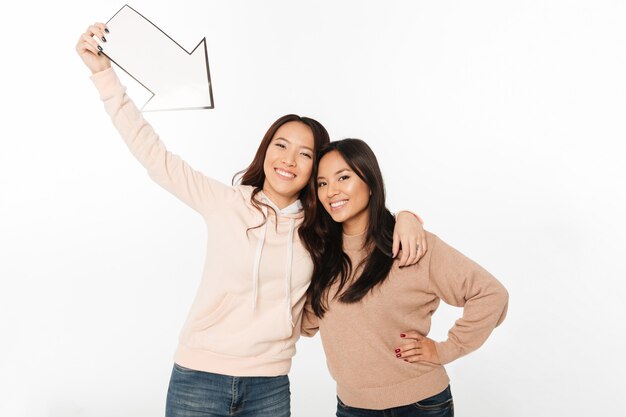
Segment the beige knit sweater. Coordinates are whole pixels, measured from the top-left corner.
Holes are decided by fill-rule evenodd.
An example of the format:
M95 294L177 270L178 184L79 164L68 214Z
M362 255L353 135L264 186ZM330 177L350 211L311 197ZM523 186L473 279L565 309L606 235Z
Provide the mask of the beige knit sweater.
M329 309L322 319L318 319L307 304L302 325L303 335L311 336L320 331L330 373L336 381L338 397L348 406L378 410L410 404L437 394L450 383L443 365L425 362L409 363L395 357L394 349L407 342L399 336L404 331L415 330L427 336L431 326L431 317L439 305L440 299L453 306L463 307L463 315L449 331L447 340L435 344L442 364L448 363L480 347L492 332L505 318L508 302L508 292L491 274L432 234L427 232L428 250L424 257L414 266L399 268L396 260L385 283L379 285L358 303L344 304L332 298L329 302ZM365 234L357 236L344 236L344 249L356 267L366 254L362 247ZM336 286L330 290L331 298L336 292Z

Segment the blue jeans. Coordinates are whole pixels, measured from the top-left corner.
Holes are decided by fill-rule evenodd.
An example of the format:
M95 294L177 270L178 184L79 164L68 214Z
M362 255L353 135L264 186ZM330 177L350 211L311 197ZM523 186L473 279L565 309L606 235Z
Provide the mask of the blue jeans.
M346 405L337 397L337 417L454 417L454 411L453 400L449 385L445 390L433 396L409 405L391 408L383 410L371 410L351 407Z
M174 364L169 386L166 405L166 417L229 417L233 416L242 417L290 417L290 395L289 380L287 376L269 377L236 377L193 370Z

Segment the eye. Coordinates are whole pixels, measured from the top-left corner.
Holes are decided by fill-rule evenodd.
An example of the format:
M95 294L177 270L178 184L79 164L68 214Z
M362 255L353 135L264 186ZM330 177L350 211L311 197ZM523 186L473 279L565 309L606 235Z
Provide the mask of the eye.
M286 149L286 145L282 143L278 142L274 144L276 145L275 146L279 147L283 149Z
M319 182L318 183L318 188L320 188L326 185L326 183L322 181L321 181Z
M308 153L304 152L302 152L301 155L309 159L312 159L312 155Z
M342 181L344 181L350 178L350 176L348 175L343 175L337 180Z

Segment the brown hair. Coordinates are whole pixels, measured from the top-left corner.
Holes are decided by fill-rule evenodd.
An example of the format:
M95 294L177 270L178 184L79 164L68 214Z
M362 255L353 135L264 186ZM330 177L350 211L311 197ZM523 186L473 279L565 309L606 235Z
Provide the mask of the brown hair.
M371 193L368 205L369 218L365 246L368 252L366 257L357 266L353 266L348 256L343 250L343 235L342 224L335 222L324 208L318 211L315 226L305 245L311 254L315 266L311 284L308 289L308 296L315 314L322 318L328 307L329 290L335 283L339 283L337 293L339 301L345 303L356 303L386 279L394 261L390 252L392 244L395 221L394 217L385 205L385 190L382 173L375 155L369 146L364 141L357 139L345 139L330 143L322 148L318 156L319 159L331 152L338 152L358 177L366 183ZM353 271L359 270L363 266L362 272L343 292Z
M262 190L265 180L264 163L267 150L277 130L283 125L289 122L299 122L304 124L310 128L313 134L314 143L312 167L313 166L312 174L306 186L300 191L299 196L304 209L304 221L299 230L300 237L303 238L302 231L311 229L315 221L317 210L316 179L314 174L318 159L318 154L322 147L326 145L330 142L329 136L327 131L322 124L312 118L304 117L293 114L289 114L281 117L274 122L269 128L265 134L250 165L245 169L235 174L233 178L233 184L237 182L243 185L250 185L255 187L251 197L251 203L261 212L261 205L271 208L256 199L256 195ZM256 227L262 226L267 219L264 219L262 223Z

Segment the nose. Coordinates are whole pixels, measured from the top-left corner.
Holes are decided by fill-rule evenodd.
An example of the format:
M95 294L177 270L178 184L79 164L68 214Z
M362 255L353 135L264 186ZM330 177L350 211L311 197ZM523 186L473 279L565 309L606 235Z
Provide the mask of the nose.
M335 183L333 182L329 182L326 188L328 198L332 198L333 197L339 193L339 191Z
M288 154L284 156L282 162L287 166L295 166L296 164L296 160L295 156L291 154Z

